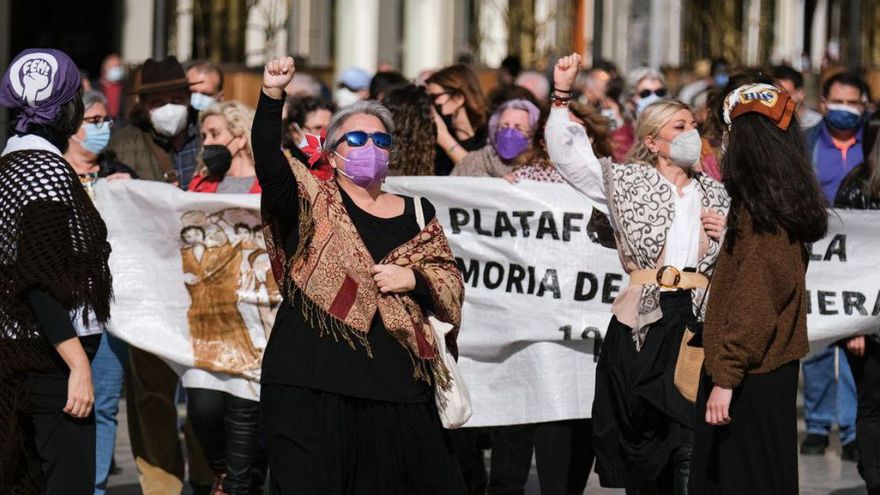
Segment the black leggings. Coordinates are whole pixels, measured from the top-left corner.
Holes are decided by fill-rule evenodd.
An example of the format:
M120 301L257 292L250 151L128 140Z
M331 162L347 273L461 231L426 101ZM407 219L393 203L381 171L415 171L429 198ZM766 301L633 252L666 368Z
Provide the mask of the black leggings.
M40 469L31 469L31 473L37 474L41 488L40 493L47 494L92 493L94 489L96 453L96 434L94 413L82 419L72 417L63 412L67 400L68 378L61 370L44 373L29 373L23 382L28 394L30 427L36 453L40 462Z
M857 433L856 444L859 454L858 469L867 486L869 495L880 495L880 344L871 337L866 337L866 346L865 355L861 357L853 356L850 352L846 353L857 387L858 404L856 428Z
M490 495L522 495L530 473L533 450L535 458L539 482L542 495L559 495L582 494L585 490L594 459L590 419L569 420L496 427L490 429L492 438L491 472L488 491Z
M75 418L64 413L68 392L68 370L58 353L53 353L58 366L51 370L28 373L23 378L23 385L27 398L27 418L23 426L27 431L27 449L32 459L26 474L39 489L40 493L46 495L76 493L90 493L94 491L96 466L96 432L94 411L86 418ZM101 334L79 338L89 360L93 359L101 340ZM0 444L0 449L8 447Z
M198 441L203 450L212 470L219 475L225 474L223 485L224 491L230 494L261 494L265 477L267 461L262 438L259 402L240 398L221 391L196 388L187 388L187 413Z

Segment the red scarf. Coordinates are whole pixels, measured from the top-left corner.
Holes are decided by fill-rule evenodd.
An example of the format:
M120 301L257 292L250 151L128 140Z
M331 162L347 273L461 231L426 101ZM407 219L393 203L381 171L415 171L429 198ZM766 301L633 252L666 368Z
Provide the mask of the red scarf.
M216 193L221 181L212 176L204 175L200 175L193 178L188 186L188 191L192 192L209 193ZM255 178L254 183L248 192L250 194L260 194L262 190L258 180Z

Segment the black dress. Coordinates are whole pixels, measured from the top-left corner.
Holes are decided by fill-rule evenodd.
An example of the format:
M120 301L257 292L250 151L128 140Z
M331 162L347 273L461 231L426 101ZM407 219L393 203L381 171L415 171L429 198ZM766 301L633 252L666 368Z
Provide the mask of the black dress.
M414 379L414 366L406 349L389 334L377 312L367 337L374 355L371 359L362 347L353 348L309 325L302 316L299 297L282 302L263 359L261 400L269 457L272 493L370 494L449 494L464 493L464 482L438 415L430 386ZM261 93L252 134L258 178L263 189L262 203L286 228L281 234L284 250L291 256L298 244L297 220L299 200L294 176L280 150L282 100L274 100ZM392 219L375 217L357 207L348 195L340 189L345 208L375 262L419 233L413 198L405 198L405 213ZM424 280L418 275L413 297L426 309L430 308L430 295ZM435 215L433 207L423 199L427 221Z
M613 318L606 333L596 371L596 389L592 415L597 474L603 487L654 490L664 493L686 493L690 455L693 443L694 406L679 393L674 384L674 372L681 340L686 325L696 325L690 291L661 292L660 301L663 317L651 326L641 350L636 351L631 328Z
M696 406L696 437L701 440L695 443L692 465L693 474L690 478L690 494L695 495L796 495L798 491L797 432L797 416L796 399L800 361L795 360L767 373L761 374L747 374L740 385L734 390L729 411L731 422L725 426L712 426L705 422L706 405L714 384L703 368Z

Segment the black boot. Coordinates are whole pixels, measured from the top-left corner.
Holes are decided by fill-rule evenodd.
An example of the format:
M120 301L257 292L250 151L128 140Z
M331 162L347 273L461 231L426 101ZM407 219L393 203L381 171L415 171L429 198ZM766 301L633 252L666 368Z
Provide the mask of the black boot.
M805 438L800 447L800 453L804 455L823 455L829 444L828 436L810 433Z

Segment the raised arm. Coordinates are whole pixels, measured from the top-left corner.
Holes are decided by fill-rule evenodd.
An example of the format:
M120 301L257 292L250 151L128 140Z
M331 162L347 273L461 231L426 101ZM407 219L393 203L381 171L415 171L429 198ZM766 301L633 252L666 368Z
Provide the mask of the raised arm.
M545 136L548 154L554 166L570 185L590 199L600 211L607 214L607 201L601 164L594 152L589 138L583 125L570 121L567 103L559 107L554 102L545 129ZM564 99L570 97L570 91L580 64L580 55L574 54L558 60L554 70L554 89L555 95Z
M281 146L282 126L281 117L284 104L284 88L293 77L295 70L293 59L288 57L270 60L264 68L263 84L252 127L252 142L256 172L262 191L262 205L270 209L274 215L291 221L298 210L298 201L296 180L284 155Z

